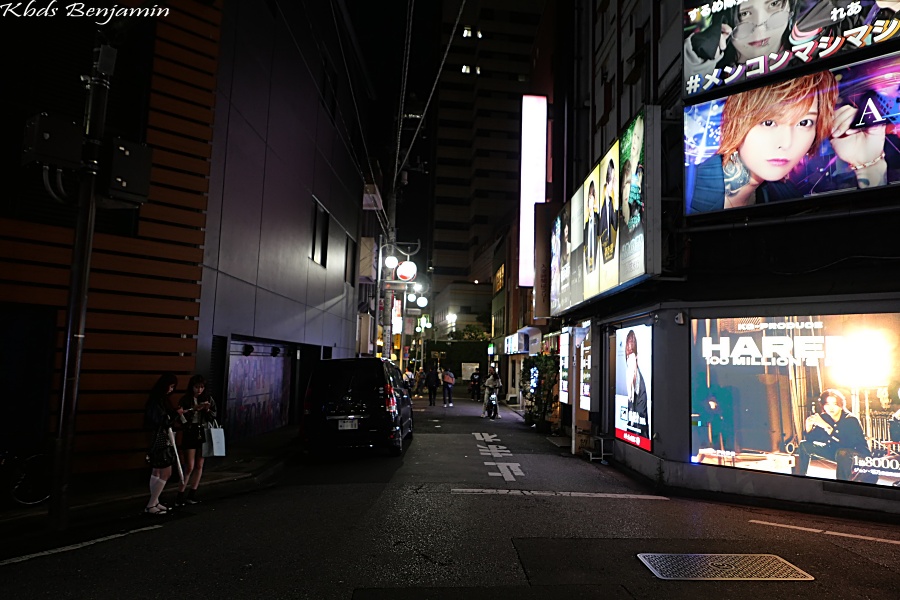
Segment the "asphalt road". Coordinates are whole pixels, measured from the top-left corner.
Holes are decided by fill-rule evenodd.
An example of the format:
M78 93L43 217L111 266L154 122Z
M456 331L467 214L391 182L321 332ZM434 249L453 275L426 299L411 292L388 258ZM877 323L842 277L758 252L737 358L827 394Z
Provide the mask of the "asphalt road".
M0 560L0 598L165 598L170 599L287 598L378 600L447 599L715 598L900 598L900 527L884 524L662 496L614 468L576 458L524 425L519 416L506 410L501 421L481 420L477 404L459 400L454 408L416 406L414 438L399 459L380 454L344 453L324 458L304 456L288 464L273 485L250 493L217 499L163 518L132 517L73 539L72 547L18 560ZM802 581L676 581L660 579L637 557L642 554L774 554L814 578ZM735 567L725 560L699 559L725 574Z

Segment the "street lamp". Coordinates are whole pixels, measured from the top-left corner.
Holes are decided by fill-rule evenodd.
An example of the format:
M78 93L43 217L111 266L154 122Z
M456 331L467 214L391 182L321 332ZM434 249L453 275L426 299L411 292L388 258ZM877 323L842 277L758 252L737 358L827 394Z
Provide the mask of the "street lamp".
M394 291L397 285L401 285L414 278L416 270L414 263L407 259L418 252L421 246L420 240L414 243L391 240L381 243L382 239L379 235L379 243L376 276L376 297L375 316L376 338L378 331L378 327L382 327L383 335L382 355L391 358L393 347L393 329L391 321L393 317ZM397 258L396 253L404 254L407 260L402 262ZM402 250L399 246L412 247L414 244L415 248L408 252ZM404 265L412 265L410 276L408 266L404 269L402 277L400 272ZM389 269L390 273L386 278L383 272L383 268ZM382 308L382 291L384 295L384 308ZM390 318L385 319L384 313L390 314Z

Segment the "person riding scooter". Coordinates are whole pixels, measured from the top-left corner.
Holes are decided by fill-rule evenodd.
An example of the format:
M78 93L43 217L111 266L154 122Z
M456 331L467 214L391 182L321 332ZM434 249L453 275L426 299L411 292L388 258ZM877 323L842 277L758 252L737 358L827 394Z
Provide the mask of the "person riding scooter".
M487 415L491 395L499 396L499 391L502 387L502 383L496 371L493 367L490 367L488 375L484 383L484 391L482 419ZM497 412L497 418L500 418L499 409Z

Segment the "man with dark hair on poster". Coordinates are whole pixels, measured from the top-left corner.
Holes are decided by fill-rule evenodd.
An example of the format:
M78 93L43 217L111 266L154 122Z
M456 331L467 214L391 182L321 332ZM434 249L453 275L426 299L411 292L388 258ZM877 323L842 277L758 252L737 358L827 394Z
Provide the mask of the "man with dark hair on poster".
M842 393L835 389L826 389L821 393L816 402L820 411L808 417L805 422L805 439L800 442L798 461L794 468L794 474L806 476L811 456L816 456L836 462L836 480L849 481L853 479L853 467L854 457L869 457L871 454L859 420L846 409L846 401Z

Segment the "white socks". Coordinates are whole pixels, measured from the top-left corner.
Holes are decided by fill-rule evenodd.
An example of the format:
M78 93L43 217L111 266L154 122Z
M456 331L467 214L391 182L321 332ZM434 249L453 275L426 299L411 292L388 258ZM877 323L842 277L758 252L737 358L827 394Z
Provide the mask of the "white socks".
M159 498L166 484L165 480L154 475L151 475L149 483L150 491L151 493L148 507L152 507L159 503Z

